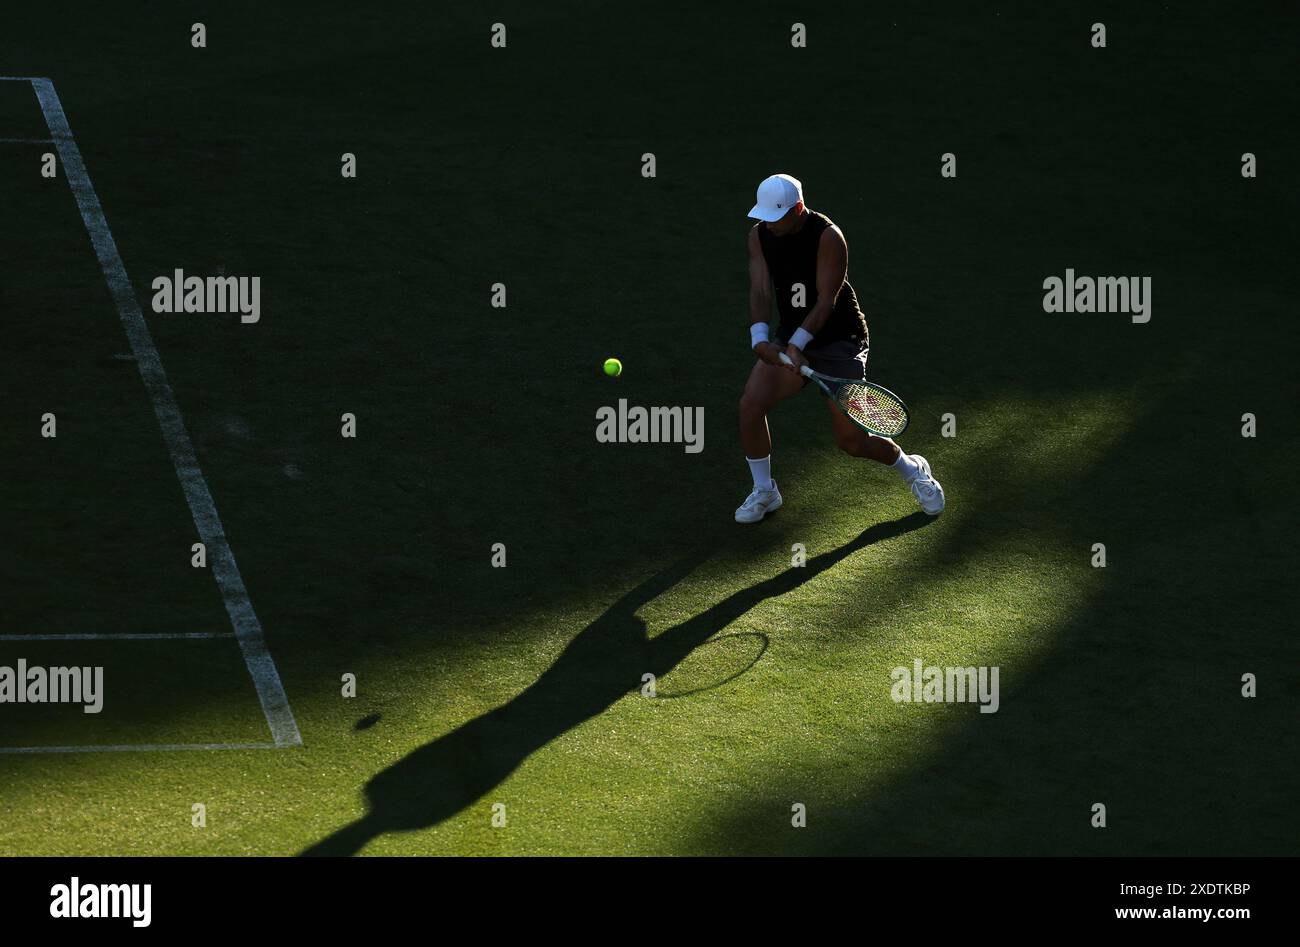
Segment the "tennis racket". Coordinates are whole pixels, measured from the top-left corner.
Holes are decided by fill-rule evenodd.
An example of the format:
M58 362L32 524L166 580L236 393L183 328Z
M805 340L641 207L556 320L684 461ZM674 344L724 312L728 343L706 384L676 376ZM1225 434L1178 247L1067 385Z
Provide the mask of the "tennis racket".
M910 423L907 407L900 397L882 386L860 380L836 378L822 374L805 365L800 367L801 374L818 384L827 397L853 422L871 434L891 438L901 435ZM779 357L785 365L794 365L791 360L783 351Z

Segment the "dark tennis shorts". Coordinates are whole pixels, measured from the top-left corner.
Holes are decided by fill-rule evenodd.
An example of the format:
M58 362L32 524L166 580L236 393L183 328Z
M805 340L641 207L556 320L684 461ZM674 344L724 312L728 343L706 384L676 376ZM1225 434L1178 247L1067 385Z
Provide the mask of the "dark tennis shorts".
M813 370L832 377L859 380L866 380L866 366L869 350L869 339L857 340L842 340L830 343L824 346L806 349L804 354ZM810 381L804 378L805 385Z

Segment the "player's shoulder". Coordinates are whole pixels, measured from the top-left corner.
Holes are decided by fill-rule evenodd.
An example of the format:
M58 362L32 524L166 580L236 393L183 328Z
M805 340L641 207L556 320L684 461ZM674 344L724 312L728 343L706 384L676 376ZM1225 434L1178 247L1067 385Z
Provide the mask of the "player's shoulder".
M749 231L747 240L749 247L753 250L757 250L760 246L760 234L761 222L757 222Z
M821 214L825 222L825 226L819 237L819 245L824 246L842 246L847 248L847 242L842 230L833 221Z
M813 210L810 208L809 213L814 220L821 226L822 230L820 238L825 239L827 233L832 232L836 234L842 239L844 238L843 232L835 222L826 214L822 212Z

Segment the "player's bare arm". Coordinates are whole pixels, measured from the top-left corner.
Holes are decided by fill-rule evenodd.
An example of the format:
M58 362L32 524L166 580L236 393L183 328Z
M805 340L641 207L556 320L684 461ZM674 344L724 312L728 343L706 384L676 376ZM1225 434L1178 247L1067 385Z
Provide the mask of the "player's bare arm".
M750 316L751 326L767 326L771 319L772 307L772 284L767 265L762 253L756 225L749 232L748 245L750 284ZM771 342L763 341L754 346L754 350L759 359L769 364L780 365L779 358L780 348Z

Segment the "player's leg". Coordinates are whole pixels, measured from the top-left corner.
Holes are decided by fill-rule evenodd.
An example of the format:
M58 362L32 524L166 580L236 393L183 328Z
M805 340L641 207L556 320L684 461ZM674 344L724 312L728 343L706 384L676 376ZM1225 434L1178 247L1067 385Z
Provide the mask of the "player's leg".
M803 388L804 379L778 366L770 365L760 360L756 362L740 399L739 412L741 446L748 462L754 485L753 491L737 511L735 517L738 522L746 523L759 521L768 513L780 507L783 501L771 475L771 441L766 415L781 401L797 393Z
M943 488L932 475L930 465L924 457L907 454L891 439L868 434L847 418L828 398L826 402L832 418L832 427L838 447L851 456L868 458L890 466L898 472L926 513L936 515L944 510L945 503Z
M748 458L768 457L771 450L771 442L766 416L779 402L799 392L805 383L803 378L782 367L771 365L760 360L755 363L741 397L739 407L741 446Z
M831 414L833 431L838 447L851 456L868 458L887 465L894 465L904 454L896 443L888 438L871 435L848 419L830 400L825 402ZM859 341L845 340L805 352L814 370L833 377L865 380L869 346L868 340Z
M868 458L891 467L899 473L925 512L935 516L944 509L945 501L942 486L933 478L928 462L919 455L908 455L894 440L869 434L851 421L828 399L827 406L831 413L833 430L837 444L844 452L853 456ZM865 379L869 347L868 339L859 341L844 340L806 353L814 370L839 378Z
M826 403L831 415L833 431L837 445L842 451L852 456L867 458L888 465L894 465L903 453L898 444L891 439L869 434L851 421L827 398Z

